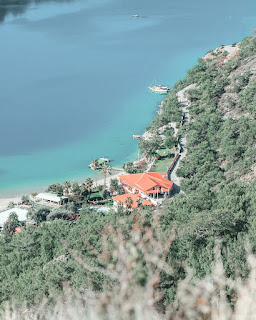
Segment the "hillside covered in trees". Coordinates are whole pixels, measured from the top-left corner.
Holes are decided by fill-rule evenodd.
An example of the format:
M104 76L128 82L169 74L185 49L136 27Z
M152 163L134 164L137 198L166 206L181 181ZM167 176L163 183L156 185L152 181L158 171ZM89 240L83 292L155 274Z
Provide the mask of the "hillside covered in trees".
M256 37L249 37L240 42L237 55L227 60L227 52L220 50L211 52L211 59L199 59L197 65L187 72L187 76L176 84L163 105L163 112L154 119L148 130L157 134L159 128L171 121L180 122L180 114L175 93L193 83L195 88L188 91L190 121L178 131L179 135L186 135L188 152L176 173L182 178L181 185L182 193L168 200L158 209L139 209L132 211L120 208L118 212L111 212L107 214L82 210L76 224L71 224L60 219L28 227L12 238L0 237L0 259L1 303L14 299L18 304L26 301L31 305L39 303L43 298L52 299L62 293L66 286L82 294L91 293L107 292L118 282L117 275L125 271L130 274L125 279L127 286L137 286L145 289L152 275L151 290L162 293L155 301L157 312L162 313L166 312L176 299L178 285L186 276L188 269L192 269L194 273L193 277L201 279L211 274L216 255L216 243L218 243L226 277L232 279L238 276L245 280L248 276L249 269L246 257L249 251L256 254L256 142ZM231 286L226 285L226 295L232 305L237 297ZM123 250L119 251L122 243Z

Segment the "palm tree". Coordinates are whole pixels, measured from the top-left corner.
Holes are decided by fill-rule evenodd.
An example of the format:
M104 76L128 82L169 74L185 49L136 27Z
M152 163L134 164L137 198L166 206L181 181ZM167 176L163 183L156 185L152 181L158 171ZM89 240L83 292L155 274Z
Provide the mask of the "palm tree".
M80 185L80 198L82 199L87 198L87 197L89 193L87 186L87 184L83 183Z
M97 186L97 180L96 173L99 168L99 163L97 159L93 159L90 166L91 166L92 169L95 173L95 178L96 188Z
M89 193L89 197L90 197L93 185L93 180L91 178L87 178L85 182L86 184L87 189Z
M71 188L71 192L73 196L79 195L80 193L80 188L78 183L77 182L73 182Z
M110 189L112 194L114 194L114 192L118 191L118 179L111 179L110 184Z
M105 162L101 165L100 174L101 172L104 176L104 189L106 185L106 178L108 174L109 176L112 172L112 167L106 162Z
M127 200L126 198L125 203L128 209L131 209L133 204L133 201L131 197L127 197Z
M66 196L67 195L70 193L71 183L69 181L65 181L63 184L63 190Z

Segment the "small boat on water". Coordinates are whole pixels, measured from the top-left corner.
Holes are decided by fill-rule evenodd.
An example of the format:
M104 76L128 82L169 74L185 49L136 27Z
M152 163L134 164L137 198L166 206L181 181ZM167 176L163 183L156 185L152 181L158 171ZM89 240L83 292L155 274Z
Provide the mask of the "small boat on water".
M163 94L167 94L170 90L170 89L169 85L153 85L155 86L150 86L147 88L151 89L149 90L155 93Z
M133 135L133 139L140 139L141 137L141 135Z
M132 15L133 18L138 18L140 16L137 14Z
M109 164L110 160L110 158L109 160L106 156L104 156L100 158L99 161L108 162Z
M158 94L167 94L170 90L170 86L168 85L157 85L157 82L156 77L155 79L148 88L149 88L150 91Z

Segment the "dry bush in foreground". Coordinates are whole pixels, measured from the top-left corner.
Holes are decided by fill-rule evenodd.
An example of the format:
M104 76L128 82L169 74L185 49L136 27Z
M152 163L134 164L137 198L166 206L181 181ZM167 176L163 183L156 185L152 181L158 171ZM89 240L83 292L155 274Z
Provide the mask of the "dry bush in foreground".
M156 216L152 227L148 227L136 220L129 236L125 235L119 230L115 230L110 226L104 230L103 252L96 252L95 248L90 249L98 258L102 267L97 267L90 265L79 255L67 246L68 250L73 256L87 271L102 273L108 280L108 290L100 293L90 293L82 294L72 289L69 285L65 285L64 295L55 299L55 303L49 305L45 300L40 306L16 308L9 303L4 306L0 314L0 319L7 320L26 320L30 319L45 320L152 320L190 320L194 319L211 320L250 320L256 318L256 258L248 253L248 263L250 267L250 274L248 280L243 283L241 279L232 280L226 278L218 245L215 253L216 261L211 275L201 280L195 279L192 272L188 271L187 278L179 284L176 301L168 307L164 314L158 310L158 303L162 298L163 292L159 292L157 288L160 281L160 272L172 273L172 269L166 262L166 258L174 237L172 232L168 239L163 238L159 229L159 216ZM227 287L232 293L228 302L227 293Z

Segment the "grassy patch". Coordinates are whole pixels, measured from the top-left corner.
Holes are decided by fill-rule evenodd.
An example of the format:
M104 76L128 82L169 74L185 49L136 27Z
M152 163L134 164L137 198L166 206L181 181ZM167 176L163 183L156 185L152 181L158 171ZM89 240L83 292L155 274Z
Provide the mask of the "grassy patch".
M90 199L91 200L101 200L102 198L102 197L101 193L97 192L95 192L91 194Z
M164 149L159 149L157 153L162 157L164 157L168 156L169 152L170 154L170 149L168 148L162 148Z
M171 164L173 160L173 156L171 157L164 157L159 160L156 160L153 170L158 172L162 174L166 173L167 171L167 169Z

